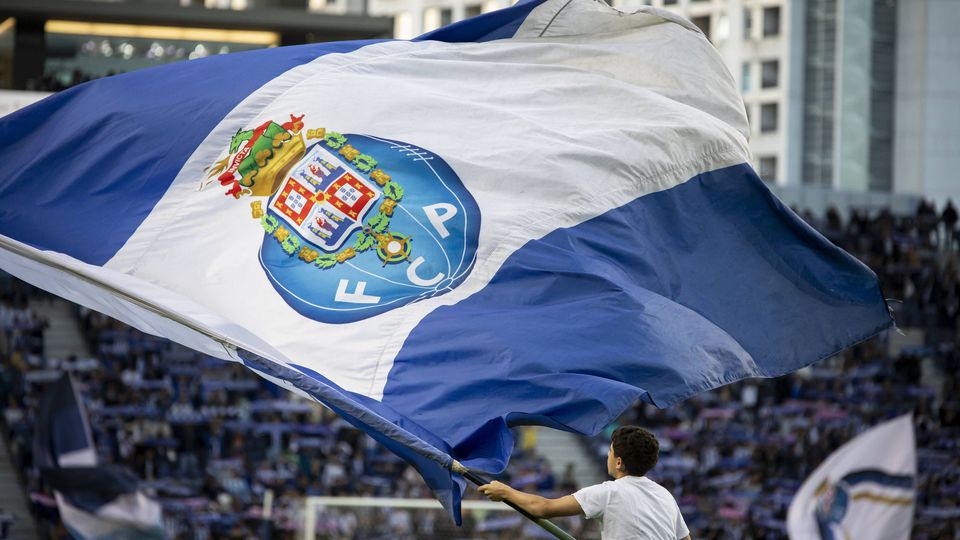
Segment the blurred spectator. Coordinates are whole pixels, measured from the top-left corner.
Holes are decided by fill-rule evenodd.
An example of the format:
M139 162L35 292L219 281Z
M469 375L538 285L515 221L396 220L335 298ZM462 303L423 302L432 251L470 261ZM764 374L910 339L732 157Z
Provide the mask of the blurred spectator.
M955 240L955 230L958 219L958 213L953 203L952 199L948 199L941 215L941 220L944 226L944 244L947 249L953 249L953 244Z

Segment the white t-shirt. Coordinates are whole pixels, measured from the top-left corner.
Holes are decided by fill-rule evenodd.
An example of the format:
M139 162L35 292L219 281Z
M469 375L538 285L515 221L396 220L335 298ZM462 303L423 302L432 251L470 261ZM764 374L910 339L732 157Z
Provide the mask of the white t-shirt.
M602 526L601 536L605 540L630 540L634 539L655 540L678 540L688 536L689 531L681 514L678 505L670 492L655 482L645 477L633 476L625 476L615 481L608 481L579 490L574 495L588 519L600 519Z

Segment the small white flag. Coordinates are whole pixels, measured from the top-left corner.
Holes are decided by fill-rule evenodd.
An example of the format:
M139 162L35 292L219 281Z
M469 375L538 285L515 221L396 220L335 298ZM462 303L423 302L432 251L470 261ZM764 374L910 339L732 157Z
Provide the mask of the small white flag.
M789 508L787 526L790 538L796 540L820 539L825 540L843 540L855 538L868 538L876 540L901 540L910 538L915 499L916 454L912 415L907 414L868 430L833 453L810 475L797 492Z

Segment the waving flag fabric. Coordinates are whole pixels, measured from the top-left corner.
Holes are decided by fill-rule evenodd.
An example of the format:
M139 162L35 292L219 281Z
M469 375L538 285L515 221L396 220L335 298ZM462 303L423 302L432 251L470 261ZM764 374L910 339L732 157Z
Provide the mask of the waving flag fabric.
M776 200L749 166L745 111L732 79L705 37L691 23L650 7L628 15L592 0L533 1L456 24L415 40L321 44L227 55L123 75L72 88L0 122L5 173L0 179L0 264L10 272L72 300L223 359L242 362L261 375L328 405L415 465L456 516L463 481L447 469L453 459L491 473L504 469L512 447L510 425L533 423L586 433L596 432L639 398L662 407L743 377L774 376L800 368L892 325L873 273L822 238Z
M797 492L789 508L787 525L790 538L797 539L841 540L848 538L867 538L879 540L904 540L910 538L914 511L917 472L916 449L912 415L907 414L879 425L863 433L834 452L810 475Z
M117 466L99 464L86 412L68 374L64 374L45 393L41 400L35 431L34 463L46 484L53 489L62 521L75 538L92 540L163 539L161 506L138 490L138 480L129 472Z

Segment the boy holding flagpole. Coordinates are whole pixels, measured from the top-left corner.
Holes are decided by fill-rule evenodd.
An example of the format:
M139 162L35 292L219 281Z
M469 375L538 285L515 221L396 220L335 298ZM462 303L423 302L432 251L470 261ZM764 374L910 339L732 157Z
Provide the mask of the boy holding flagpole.
M636 426L623 426L614 431L607 459L607 473L615 479L584 488L571 495L551 499L519 491L498 481L494 481L477 488L491 500L511 502L534 516L546 518L564 516L583 515L589 519L600 519L602 524L602 538L606 540L645 538L661 540L690 540L689 531L673 496L663 487L644 476L658 461L659 444L655 436L647 430Z

